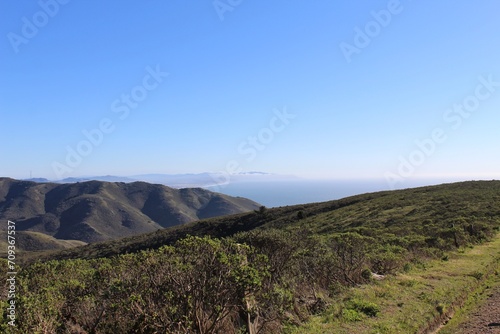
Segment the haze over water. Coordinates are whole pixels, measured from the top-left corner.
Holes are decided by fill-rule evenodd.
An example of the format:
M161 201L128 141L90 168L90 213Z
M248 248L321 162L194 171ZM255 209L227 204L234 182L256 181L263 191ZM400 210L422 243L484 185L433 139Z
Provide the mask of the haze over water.
M268 207L272 207L319 202L333 200L359 194L386 190L390 190L388 183L384 180L287 180L285 181L263 181L241 182L231 182L226 185L205 187L208 189L233 196L239 196L248 198ZM447 181L432 179L418 179L407 182L403 188L423 186L451 182L453 180Z

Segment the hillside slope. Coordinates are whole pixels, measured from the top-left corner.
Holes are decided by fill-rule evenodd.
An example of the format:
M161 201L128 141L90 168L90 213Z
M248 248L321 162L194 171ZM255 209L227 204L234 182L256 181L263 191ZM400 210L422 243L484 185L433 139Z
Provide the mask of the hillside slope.
M17 278L20 282L19 319L23 333L36 332L48 325L55 332L72 328L83 332L110 333L114 332L225 333L247 332L278 333L429 333L446 320L471 292L476 291L483 280L497 273L500 260L500 181L479 181L366 194L329 202L270 209L261 208L255 212L198 221L132 237L88 245L41 256L24 257ZM7 261L0 261L7 272Z
M57 240L73 240L88 243L107 240L149 232L205 218L240 213L258 208L259 204L247 199L228 196L198 188L188 189L174 189L161 185L148 184L144 182L120 183L93 181L69 184L39 183L0 178L0 220L10 220L16 222L16 230L21 236L25 232L33 232L26 235L34 246L23 244L26 250L36 250L56 248L62 248L66 245L73 245L78 243L61 243ZM42 234L49 237L43 240L39 238ZM2 225L0 230L5 230L6 226Z
M228 237L246 231L269 229L291 230L301 234L329 235L333 233L356 232L369 236L376 234L379 238L397 240L407 238L411 235L418 235L427 237L408 241L407 247L419 247L419 243L424 243L429 246L436 247L444 240L453 239L453 243L462 241L455 238L453 229L461 229L480 236L484 228L488 229L500 226L500 181L471 181L393 191L386 191L364 194L333 201L268 209L262 214L251 212L237 215L207 219L137 236L85 246L52 254L48 258L93 258L158 248L164 245L169 245L189 235L196 236Z

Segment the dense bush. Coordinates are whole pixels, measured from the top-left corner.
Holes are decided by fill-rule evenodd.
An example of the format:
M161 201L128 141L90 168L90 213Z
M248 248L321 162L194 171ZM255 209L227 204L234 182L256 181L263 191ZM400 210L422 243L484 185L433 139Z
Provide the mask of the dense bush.
M19 311L18 326L20 333L70 333L77 332L100 333L164 333L217 333L229 328L252 326L261 324L253 318L259 313L257 300L260 296L263 281L268 275L266 257L255 254L250 247L225 240L191 237L176 243L174 247L164 247L156 251L145 251L132 255L124 255L110 259L53 261L31 265L18 276L19 294L18 305Z

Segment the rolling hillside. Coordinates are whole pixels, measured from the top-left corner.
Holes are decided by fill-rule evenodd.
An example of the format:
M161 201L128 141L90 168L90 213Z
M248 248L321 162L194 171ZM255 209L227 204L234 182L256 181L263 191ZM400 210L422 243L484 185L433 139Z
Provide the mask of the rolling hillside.
M316 235L329 235L333 233L357 232L368 235L375 234L382 238L390 238L395 240L413 235L422 236L413 241L436 246L453 235L450 231L454 226L480 233L482 228L497 228L500 224L500 181L471 181L393 191L386 191L357 195L333 201L266 209L261 215L253 212L202 220L128 238L108 241L54 253L48 258L92 258L158 248L164 245L169 245L189 235L196 236L210 236L218 238L229 237L246 231L276 229L288 231L301 231Z
M148 184L144 182L120 183L93 181L69 184L39 183L0 178L0 219L4 221L9 220L16 222L16 230L20 239L19 246L25 250L36 250L66 248L72 246L113 239L145 233L206 218L250 211L258 208L259 204L247 199L233 197L211 192L200 188L186 189L174 189L161 185ZM6 226L2 225L0 229L5 230Z
M410 189L365 194L328 202L269 209L262 207L252 212L201 220L123 239L106 241L59 251L23 254L18 257L20 290L18 298L20 333L42 331L49 327L51 332L138 333L294 333L432 333L450 318L469 298L474 298L492 278L499 275L500 255L500 181L472 181ZM7 310L5 292L2 309ZM0 261L6 270L8 261Z

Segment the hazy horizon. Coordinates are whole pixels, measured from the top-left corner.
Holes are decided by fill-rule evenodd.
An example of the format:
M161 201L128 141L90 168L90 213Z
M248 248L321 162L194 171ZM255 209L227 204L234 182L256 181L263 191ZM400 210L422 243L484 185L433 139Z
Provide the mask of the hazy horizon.
M94 176L81 176L82 179L96 179L109 182L130 182L143 181L155 184L161 184L175 188L202 188L212 191L236 197L242 197L250 199L268 207L274 207L322 202L344 198L350 196L381 191L403 189L437 185L457 182L468 181L493 180L487 178L471 179L449 176L445 178L416 178L408 179L394 187L383 178L375 179L327 179L309 178L275 175L270 175L246 177L214 175L212 179L208 178L197 179L198 174L193 174L191 179L186 175L181 174L177 175L146 174L142 175L116 176L112 175ZM106 179L110 177L129 178L129 180L117 179ZM173 178L165 178L165 176L174 176ZM179 180L175 176L181 176ZM48 180L56 182L56 180Z

